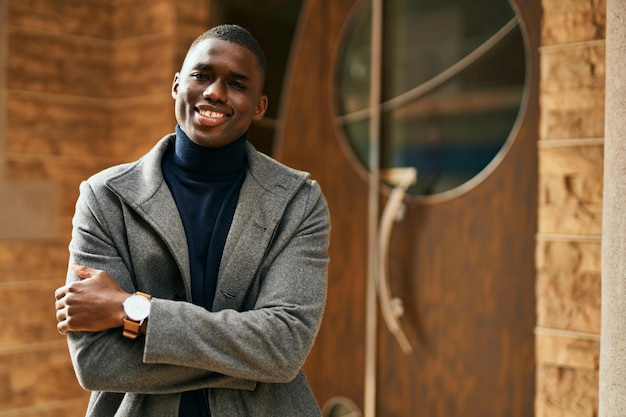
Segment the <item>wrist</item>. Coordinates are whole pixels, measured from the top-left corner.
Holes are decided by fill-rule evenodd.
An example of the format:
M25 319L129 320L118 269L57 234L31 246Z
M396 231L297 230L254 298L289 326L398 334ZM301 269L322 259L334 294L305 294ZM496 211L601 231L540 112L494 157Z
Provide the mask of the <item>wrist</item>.
M118 322L118 327L122 327L124 326L124 322L127 318L124 306L124 302L131 296L134 294L124 293L124 295L118 303L119 307L117 310L116 319L117 324Z

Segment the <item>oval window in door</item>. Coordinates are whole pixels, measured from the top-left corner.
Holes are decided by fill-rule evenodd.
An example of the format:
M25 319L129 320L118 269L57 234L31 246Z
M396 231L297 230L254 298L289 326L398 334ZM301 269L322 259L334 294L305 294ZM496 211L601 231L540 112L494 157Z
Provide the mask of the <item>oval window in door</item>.
M418 170L418 180L408 191L417 196L454 195L481 180L504 155L524 107L526 78L526 55L520 20L510 2L504 0L388 0L384 2L383 23L381 130L379 161L381 169L411 166ZM338 70L338 120L355 155L364 166L368 166L369 138L370 45L371 6L367 0L356 13L344 39Z

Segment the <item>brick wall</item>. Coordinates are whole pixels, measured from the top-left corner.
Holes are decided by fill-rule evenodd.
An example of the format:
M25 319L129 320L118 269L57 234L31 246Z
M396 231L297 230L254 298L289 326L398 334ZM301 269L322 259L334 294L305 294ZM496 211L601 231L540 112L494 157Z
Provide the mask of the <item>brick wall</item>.
M605 0L542 0L543 14L540 60L540 101L539 182L538 232L536 251L536 269L537 318L536 341L537 374L536 417L559 417L598 416L598 383L600 324L600 256L604 127L605 27Z
M0 298L0 417L47 417L84 415L87 395L76 383L64 338L56 332L52 291L64 282L72 217L80 181L96 171L116 163L135 159L174 127L173 106L170 90L173 77L191 40L207 28L209 9L205 0L63 0L2 0L0 18L2 69L0 92L3 120L0 144Z

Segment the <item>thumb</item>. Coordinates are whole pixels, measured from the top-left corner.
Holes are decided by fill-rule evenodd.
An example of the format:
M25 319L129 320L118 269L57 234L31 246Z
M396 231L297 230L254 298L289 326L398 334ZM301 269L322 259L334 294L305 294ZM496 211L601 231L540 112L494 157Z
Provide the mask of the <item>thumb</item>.
M79 278L84 279L90 278L94 274L95 270L89 267L81 265L75 264L77 263L72 262L71 266L74 272Z

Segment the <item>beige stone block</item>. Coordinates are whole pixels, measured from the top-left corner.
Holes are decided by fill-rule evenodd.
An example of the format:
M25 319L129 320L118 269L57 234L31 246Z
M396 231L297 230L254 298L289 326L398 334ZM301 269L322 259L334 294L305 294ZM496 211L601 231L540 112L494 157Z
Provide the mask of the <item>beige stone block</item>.
M537 368L537 386L535 417L592 417L598 415L598 385L599 381L598 370L573 369L543 365Z
M112 17L113 33L114 38L118 40L136 37L150 36L155 34L172 33L176 32L177 8L177 3L194 3L188 0L183 1L169 0L116 0L111 2L113 11ZM198 14L202 15L202 10L198 10ZM205 3L204 8L209 8Z
M6 81L8 88L36 92L44 92L96 98L103 98L110 97L112 92L110 78L113 69L111 43L107 41L78 37L57 36L36 32L12 30L8 35L8 44Z
M72 34L89 37L94 37L106 39L111 36L112 28L111 21L112 9L110 0L91 0L87 1L81 0L45 1L37 0L7 0L7 18L12 26L39 31Z
M540 104L541 112L559 110L564 112L581 111L604 108L605 94L604 85L598 85L594 87L587 86L581 86L578 80L573 79L571 80L548 80L542 81L541 86Z
M51 157L43 155L26 155L6 154L6 174L9 178L32 179L32 180L46 178L58 184L59 188L59 214L64 217L73 214L80 182L86 179L93 174L106 168L126 161L121 159L88 157Z
M603 146L599 145L583 146L543 147L539 149L539 203L538 232L543 233L591 235L600 235L602 223L603 163Z
M548 45L563 44L596 40L605 38L606 24L606 0L542 0L543 16L541 34L541 41L542 45Z
M559 175L551 174L542 176L539 181L540 199L540 207L545 210L546 214L552 212L553 207L563 208L574 215L581 222L597 222L597 225L589 224L588 226L596 230L601 221L597 216L602 207L595 207L601 203L602 193L602 175L596 175L573 174ZM554 222L555 226L550 228L552 233L565 233L565 230L559 230L556 224L563 223L564 219L556 219L552 217L541 219L548 224ZM581 209L577 215L577 207ZM548 230L540 230L544 233Z
M10 412L9 417L78 417L85 415L87 407L89 394L86 390L81 393L83 398L64 401L56 401L36 406L23 408L18 410L14 410Z
M540 175L577 175L597 177L602 175L604 159L604 147L601 145L582 145L580 146L574 146L546 147L539 149L539 166L538 168ZM600 183L597 188L601 191L602 187Z
M603 105L598 108L588 109L580 109L564 110L559 108L549 109L542 109L539 126L540 134L541 139L597 138L604 137L604 107Z
M63 204L60 204L59 221L58 221L61 232L58 239L62 239L64 234L63 231L71 229L72 225L71 221L75 211L75 204L79 196L79 184L87 178L77 178L64 182L60 192L60 197Z
M66 242L66 246L68 245L71 239L72 224L72 220L73 212L68 215L59 216L59 222L60 228L59 241Z
M61 97L30 95L9 92L7 102L7 136L5 148L7 152L19 154L62 155L72 155L86 157L108 157L113 156L111 141L111 128L110 113L106 100L72 100Z
M78 385L71 363L66 342L59 336L62 340L58 342L36 345L27 345L11 348L0 349L0 381L2 381L2 388L0 392L0 414L9 410L19 409L29 407L40 407L50 403L60 403L86 397L85 391Z
M3 324L0 334L0 346L11 346L52 341L58 341L62 336L56 331L56 324L54 302L54 290L65 283L65 272L45 280L35 281L14 282L8 285L0 287L0 296L4 301L0 305L0 320ZM14 314L18 311L29 312L26 314ZM46 271L46 275L51 274Z
M536 334L536 360L538 364L570 368L579 368L591 370L599 370L600 343L600 335L596 338L588 337L578 337L574 335L544 333L539 328Z
M176 5L177 23L180 28L184 28L186 33L194 33L196 37L210 28L207 23L215 12L216 6L213 1L201 0L188 0L186 1L177 1Z
M9 285L13 283L36 281L38 286L43 281L51 281L58 283L64 279L68 263L68 249L67 244L54 242L49 243L45 242L12 242L0 241L0 284Z
M541 79L542 83L550 80L554 81L551 85L558 91L559 83L569 83L575 86L596 88L604 86L605 82L605 61L606 53L604 44L592 44L587 46L582 46L574 48L563 48L545 49L541 51L540 58L540 63Z
M540 139L595 138L604 136L604 117L605 95L604 87L578 89L577 87L569 85L560 85L550 91L542 91L540 98ZM544 85L550 83L544 81Z
M539 233L545 233L600 236L602 226L603 174L603 146L599 145L587 146L544 147L539 149L539 205L538 228Z
M539 184L540 196L540 204L579 204L600 203L602 200L603 179L601 173L566 173L561 175L555 174L546 174L541 176Z
M605 50L604 45L594 45L589 47L548 49L541 52L540 138L546 139L603 137L604 132L605 72Z
M118 41L114 48L113 63L115 71L112 81L109 87L114 89L116 98L123 98L142 97L155 95L159 96L170 92L173 80L179 64L176 60L176 41L174 36L158 35L126 41Z
M538 232L546 234L559 234L589 236L600 236L602 229L602 204L594 203L583 203L579 204L567 204L539 205L538 214Z
M599 334L600 330L601 304L601 280L599 274L586 273L544 272L539 271L537 275L536 289L537 299L537 326L551 328Z
M554 241L538 240L536 244L536 266L538 271L554 273L591 274L601 274L601 244L599 240L592 242L568 241Z
M176 122L174 112L174 101L168 90L157 96L139 98L134 100L120 101L112 111L112 118L116 121L112 126L112 135L114 139L111 143L111 150L118 157L130 160L134 160L140 157L153 147L161 138L175 130Z
M76 187L83 180L107 167L127 161L116 158L107 158L93 157L89 158L79 157L63 157L35 155L25 155L6 153L6 174L8 178L30 179L32 180L45 178L60 184L67 182Z
M57 238L57 221L58 207L57 184L51 181L42 180L36 181L22 180L16 181L0 180L0 240L53 240Z

